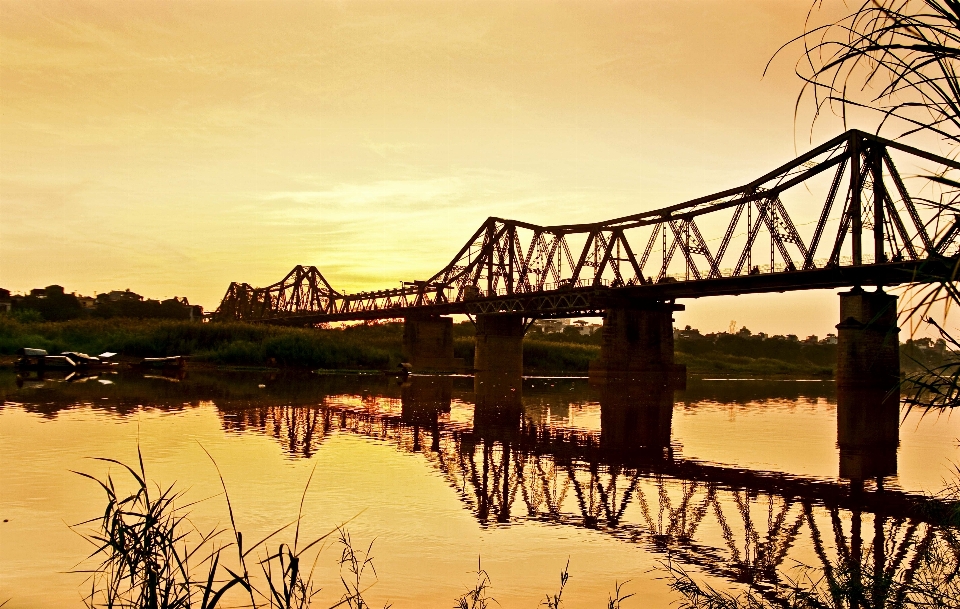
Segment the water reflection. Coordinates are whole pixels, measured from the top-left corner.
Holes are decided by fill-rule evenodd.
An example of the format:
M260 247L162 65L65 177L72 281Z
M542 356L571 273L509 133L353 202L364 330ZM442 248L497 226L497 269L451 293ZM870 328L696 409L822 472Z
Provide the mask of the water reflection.
M453 386L452 379L448 377L415 377L407 378L401 385L401 421L405 424L411 426L414 443L412 450L420 451L420 429L423 428L429 431L431 436L430 450L435 452L439 450L439 420L441 413L450 413Z
M857 480L880 479L897 475L897 450L899 446L899 394L884 388L844 388L837 392L837 434L840 457L839 475L843 478Z
M510 378L491 374L468 378L414 376L403 382L383 377L309 377L195 374L186 379L130 377L97 378L79 383L61 379L14 379L0 372L0 390L4 398L51 417L59 410L82 404L123 414L140 405L171 409L213 400L226 432L263 434L275 440L291 458L311 458L331 434L351 432L426 458L483 528L532 520L564 527L585 527L675 559L732 581L750 584L774 599L786 568L798 561L814 564L831 584L845 573L872 583L882 577L911 580L919 569L918 552L936 543L957 546L956 531L947 525L953 507L947 502L901 492L888 479L897 474L898 398L885 391L843 391L836 395L828 384L719 384L710 389L694 383L680 397L679 409L704 400L744 403L761 399L789 399L799 392L837 400L838 479L827 480L698 461L675 450L671 436L675 407L673 391L636 384L609 384L596 389L574 380ZM573 407L599 408L598 425L571 425ZM871 593L878 607L896 603L879 587Z
M670 456L671 431L674 402L673 391L660 385L648 385L630 383L617 385L606 384L602 387L600 400L601 420L600 447L608 451L622 453L622 458L628 460L632 458L655 459L659 456L666 458Z

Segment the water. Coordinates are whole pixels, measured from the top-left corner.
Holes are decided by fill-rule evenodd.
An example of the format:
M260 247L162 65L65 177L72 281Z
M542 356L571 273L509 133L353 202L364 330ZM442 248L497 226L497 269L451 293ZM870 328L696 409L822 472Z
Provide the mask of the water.
M307 537L322 535L344 520L358 548L373 542L376 582L367 595L373 606L447 607L474 582L478 559L493 581L492 595L505 607L536 607L546 593L557 592L560 572L569 558L570 581L564 593L565 607L603 607L616 582L629 581L627 607L667 606L676 599L658 567L667 557L710 584L735 590L750 582L764 589L798 561L816 567L872 552L879 534L891 569L906 568L895 550L940 530L921 498L940 492L960 457L958 418L885 410L879 395L838 396L831 381L690 380L686 391L660 392L641 387L591 387L584 379L526 378L522 384L481 383L479 393L470 377L415 377L404 384L387 377L266 375L257 373L192 373L184 379L111 374L74 383L55 378L18 381L11 371L0 371L0 599L8 608L81 606L82 573L72 573L93 548L68 526L102 514L103 491L71 470L123 478L119 468L89 457L109 457L133 464L140 445L149 477L163 485L176 483L195 504L191 518L203 529L228 523L216 469L204 449L217 460L246 540L259 537L294 519L308 478L301 529ZM323 589L315 606L328 607L341 597L335 544L321 551L316 568Z

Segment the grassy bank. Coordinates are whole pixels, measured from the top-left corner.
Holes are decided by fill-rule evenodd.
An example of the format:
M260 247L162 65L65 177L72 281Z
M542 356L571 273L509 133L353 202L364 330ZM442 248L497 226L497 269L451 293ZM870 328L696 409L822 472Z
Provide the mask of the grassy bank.
M176 320L84 319L55 322L20 319L0 314L0 355L11 355L24 346L43 348L49 352L78 351L93 354L109 351L132 357L191 356L193 361L236 366L273 366L318 369L393 369L402 359L402 323L391 323L353 326L345 329L303 329L236 323L202 323ZM832 376L836 346L774 345L778 349L759 350L752 344L753 351L734 341L727 345L722 341L708 343L677 340L676 361L686 364L690 373L697 374L768 376ZM599 336L581 337L575 334L553 335L531 332L523 342L525 371L532 374L587 374L590 361L599 358ZM474 352L474 327L470 322L454 325L454 352L472 367Z
M7 316L0 316L0 355L10 355L23 346L42 348L49 352L78 351L95 354L110 350L125 356L152 357L189 354L194 360L231 365L264 366L287 366L337 369L375 369L386 368L400 361L401 330L398 324L324 331L245 324L215 324L184 321L119 319L107 320L84 319L61 322L22 322Z

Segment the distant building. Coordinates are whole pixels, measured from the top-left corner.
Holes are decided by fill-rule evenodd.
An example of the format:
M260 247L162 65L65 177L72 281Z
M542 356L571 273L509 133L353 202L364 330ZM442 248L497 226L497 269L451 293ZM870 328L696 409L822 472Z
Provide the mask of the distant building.
M601 324L592 323L582 320L577 320L572 323L577 329L580 334L586 336L592 335L593 333L602 328Z
M675 340L680 339L695 339L702 338L701 334L699 330L691 327L690 325L686 325L685 328L681 329L675 328L673 332Z
M536 321L534 324L535 327L541 329L542 332L547 334L552 333L562 333L566 327L570 325L570 319L542 319Z
M129 301L144 301L142 296L131 291L130 292L129 288L124 291L115 290L97 296L97 300L101 302L108 301L106 302Z
M4 289L0 288L0 312L8 312L11 310L12 306L11 294L9 290Z
M824 339L820 341L820 344L826 344L833 345L837 344L837 336L831 333L827 335Z
M84 296L74 294L81 305L85 310L91 310L95 309L97 305L97 301L94 297Z

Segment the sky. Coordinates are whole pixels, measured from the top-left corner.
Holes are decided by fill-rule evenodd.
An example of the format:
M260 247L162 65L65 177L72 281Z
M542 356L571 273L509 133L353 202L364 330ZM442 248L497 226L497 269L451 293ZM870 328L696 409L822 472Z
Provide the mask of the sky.
M794 71L800 48L788 48L763 72L779 46L802 32L811 0L578 2L516 1L344 2L27 2L0 0L0 286L19 292L55 283L82 294L128 288L153 299L180 296L214 310L231 280L267 286L297 264L316 265L340 292L399 286L399 282L427 278L444 266L484 220L492 215L548 224L596 221L669 205L747 182L810 147L809 116L794 117L801 84ZM731 321L766 333L827 334L839 320L836 291L689 300L676 321L709 331L726 330ZM827 119L813 131L814 145L840 132L842 125Z

